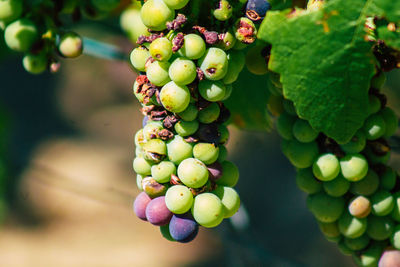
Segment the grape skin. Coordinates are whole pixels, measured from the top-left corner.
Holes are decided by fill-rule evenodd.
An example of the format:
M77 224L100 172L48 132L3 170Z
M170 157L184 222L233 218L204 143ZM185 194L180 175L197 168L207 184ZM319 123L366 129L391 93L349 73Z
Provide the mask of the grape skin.
M140 13L143 24L147 27L153 30L160 31L166 29L166 22L174 19L175 15L174 10L167 6L163 0L149 0L144 3L141 9Z
M170 63L166 62L155 61L148 66L146 72L147 77L151 83L157 86L162 86L166 84L171 81L169 74Z
M212 192L212 193L219 197L222 203L224 212L224 218L228 218L234 215L238 210L240 206L240 198L238 194L233 188L224 186L220 186Z
M181 136L177 135L174 138L167 143L167 149L168 159L177 165L181 163L184 160L192 157L192 153L193 149L192 145L186 142Z
M181 85L186 85L192 83L195 79L197 75L195 63L192 60L181 57L175 59L171 65L168 72L170 77L176 84Z
M207 100L211 102L215 102L220 101L225 97L226 88L224 84L220 81L210 81L204 80L199 83L199 92L202 97Z
M330 153L329 153L319 156L318 158L313 164L313 165L312 169L314 174L319 180L324 181L330 181L334 179L339 175L340 169L339 162L335 155Z
M218 80L223 79L226 74L228 70L228 61L226 53L221 49L213 47L207 49L204 55L198 60L198 65L203 72L206 78L210 80Z
M188 34L184 36L184 43L183 45L178 51L179 54L185 57L193 60L198 59L204 55L206 49L206 45L204 41L199 35L195 34Z
M21 52L25 52L29 50L39 37L38 31L34 23L27 19L23 18L13 22L6 27L4 34L5 41L8 47L13 50Z
M158 38L151 43L149 49L149 51L151 55L155 60L162 61L167 61L171 58L172 54L172 45L170 41L166 38L164 37L160 37L162 38ZM152 1L154 0L150 0L148 1Z
M160 95L160 99L162 104L167 110L172 112L177 113L184 111L188 106L190 102L190 93L187 87L183 85L184 86L177 85L175 82L171 81L164 85L161 90Z
M214 163L218 158L219 154L219 147L213 144L209 143L197 143L193 148L193 154L195 158L201 161L206 165Z
M133 205L134 213L135 211L136 216L142 220L146 221L147 220L146 215L146 209L148 204L151 200L151 199L145 192L141 192L136 198Z
M191 241L197 236L199 228L197 223L196 222L190 214L184 214L182 215L173 215L170 222L169 227L169 231L171 235L171 237L175 239L177 241L182 243L186 243Z
M199 160L193 158L190 158L183 160L179 165L177 170L178 176L185 185L189 187L196 188L203 187L201 186L205 185L208 179L208 171L204 163Z
M167 190L165 197L165 201L167 206L169 210L175 214L181 214L185 213L190 210L191 207L193 203L193 196L189 189L185 186L181 185L174 185Z
M154 225L160 226L168 224L173 214L170 212L165 203L165 198L164 196L160 196L151 200L148 204L146 208L146 217L149 222Z
M221 223L224 217L223 206L221 200L215 195L211 193L203 193L196 196L191 211L196 222L205 227L210 228L215 227Z

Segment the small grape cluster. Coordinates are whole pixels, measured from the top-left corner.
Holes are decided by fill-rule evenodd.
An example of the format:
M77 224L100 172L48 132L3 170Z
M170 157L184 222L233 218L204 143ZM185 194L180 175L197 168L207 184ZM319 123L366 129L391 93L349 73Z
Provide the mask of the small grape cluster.
M284 154L297 169L296 182L299 188L308 194L307 206L317 220L321 231L329 241L336 242L344 254L353 256L355 262L360 266L377 266L382 253L389 246L400 249L400 178L391 167L387 165L390 155L390 148L387 139L396 132L398 125L398 119L393 110L386 106L386 98L379 90L383 84L386 77L381 73L373 78L369 95L369 116L362 127L347 144L338 144L332 139L313 129L306 120L298 118L293 103L279 96L271 98L275 102L280 98L281 108L275 108L279 105L269 105L274 114L281 113L277 119L276 124L277 131L282 138L282 149Z
M100 14L107 14L119 5L120 0L89 0L85 1L69 0L61 0L57 1L49 0L34 1L12 0L4 0L0 2L0 26L4 31L4 37L6 45L11 49L25 54L22 61L24 69L33 74L38 74L44 72L47 68L52 72L56 72L60 66L58 56L66 58L75 58L82 54L83 48L83 40L76 32L64 30L62 18L63 15L71 17L73 21L79 20L81 13L86 14L90 18L94 18Z
M161 232L169 241L188 242L194 239L198 232L199 225L209 228L218 226L223 219L233 216L240 207L240 199L234 187L238 181L239 173L235 164L226 160L227 151L224 145L228 141L229 133L226 126L229 120L230 113L223 103L231 95L233 82L237 79L245 64L245 57L241 49L255 40L256 28L251 20L244 17L238 18L233 29L219 28L220 32L196 24L194 17L189 21L183 13L188 13L192 5L197 5L199 1L179 0L147 0L141 8L140 13L143 24L148 27L151 34L140 36L136 42L140 45L131 52L131 62L135 69L141 72L134 83L133 92L142 105L142 111L145 116L143 127L135 134L136 156L132 165L137 175L137 185L142 191L134 201L134 211L138 217L160 227ZM220 21L229 20L234 12L228 1L222 0L210 13ZM179 14L175 15L175 9L181 9Z

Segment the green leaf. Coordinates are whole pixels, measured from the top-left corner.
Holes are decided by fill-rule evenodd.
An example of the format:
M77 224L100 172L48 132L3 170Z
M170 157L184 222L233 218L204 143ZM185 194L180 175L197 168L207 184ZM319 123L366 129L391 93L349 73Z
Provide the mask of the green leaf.
M375 59L372 53L372 43L365 40L366 33L364 29L366 18L374 9L383 13L382 8L387 1L381 0L372 1L358 0L333 0L328 2L319 11L300 11L295 15L289 11L273 11L268 13L259 30L259 38L272 44L271 56L269 66L271 70L280 74L285 98L292 100L300 117L309 121L312 127L341 143L348 142L355 133L363 124L368 115L368 91L371 77L375 74L374 65ZM389 16L394 16L395 12L391 12Z
M224 102L228 109L230 110L233 123L240 128L248 130L266 130L270 129L270 118L266 108L267 102L270 95L267 84L269 79L267 75L260 76L251 74L245 67L241 73L237 81L233 85L232 95Z

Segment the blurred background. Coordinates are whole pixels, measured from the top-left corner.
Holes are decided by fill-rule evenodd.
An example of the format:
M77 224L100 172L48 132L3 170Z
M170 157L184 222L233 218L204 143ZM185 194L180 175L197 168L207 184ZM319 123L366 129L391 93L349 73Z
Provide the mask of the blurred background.
M310 212L306 210L305 194L296 188L294 169L281 153L278 137L274 130L267 132L245 132L230 126L231 136L228 144L229 158L238 165L242 176L237 187L244 207L247 211L250 226L242 229L233 227L229 220L214 229L201 228L199 237L189 244L172 243L163 238L157 228L136 218L132 210L132 201L138 193L132 162L135 150L133 139L134 133L141 127L142 119L138 103L132 93L132 85L136 76L127 62L105 60L84 55L75 60L63 61L60 73L34 76L23 70L20 56L11 54L2 54L0 64L0 88L2 156L8 171L2 187L4 198L0 199L2 222L0 229L0 266L97 266L285 266L345 267L354 265L350 258L342 255L334 244L325 240ZM116 45L127 53L134 47L115 24L83 24L75 30L82 35ZM389 76L385 89L391 106L399 113L400 71L394 71ZM399 169L399 158L394 152L390 163L395 169Z

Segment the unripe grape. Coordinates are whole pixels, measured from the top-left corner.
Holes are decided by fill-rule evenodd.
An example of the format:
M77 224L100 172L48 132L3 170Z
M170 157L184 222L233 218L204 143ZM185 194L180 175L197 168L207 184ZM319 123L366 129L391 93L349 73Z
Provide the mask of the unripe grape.
M400 225L396 225L394 228L390 238L390 241L393 247L399 250L400 250ZM387 265L388 267L392 265ZM400 256L399 259L400 260ZM400 261L398 262L400 263Z
M348 247L354 251L362 250L363 249L367 247L370 241L370 239L367 234L363 234L363 235L357 238L344 238L344 242L346 245Z
M228 0L220 0L217 9L213 10L213 14L216 19L221 21L225 21L229 19L232 15L233 10Z
M235 26L234 24L235 34L236 38L242 43L246 44L250 44L254 42L256 38L257 32L257 30L253 22L247 18L243 17L236 21Z
M160 94L160 99L163 106L169 111L177 113L184 111L188 106L190 102L190 93L187 87L183 85L177 85L175 82L171 81L162 87Z
M395 221L400 222L400 192L398 192L393 195L394 199L394 207L391 214L392 217Z
M392 211L394 207L394 199L390 192L382 190L381 190L372 195L370 199L372 204L372 213L377 216L383 216L387 215L392 212Z
M350 214L355 217L360 218L364 218L368 216L370 214L371 210L371 204L367 197L362 196L358 196L354 198L349 202L349 204L348 209Z
M248 70L252 73L256 75L263 75L267 73L268 71L268 66L265 58L262 54L262 52L265 47L265 45L258 45L253 47L247 52L246 57L246 66Z
M13 50L21 52L25 52L29 50L39 37L38 31L34 23L27 19L23 18L13 22L6 27L4 34L5 41L8 47Z
M164 0L164 1L170 8L175 9L180 9L184 7L189 1L190 0Z
M379 98L374 95L370 95L369 98L369 114L373 114L378 112L381 108L381 102Z
M398 118L392 109L388 107L385 107L385 108L381 110L379 114L380 114L385 122L386 130L384 136L385 137L389 137L395 134L396 131L398 127Z
M347 246L344 241L345 240L340 240L338 243L338 247L341 253L347 256L351 256L353 253L353 251L348 247Z
M212 123L213 122L218 119L218 118L220 114L220 109L217 103L211 103L210 105L203 109L199 111L198 118L199 122L206 124Z
M149 46L149 51L152 57L157 60L160 61L167 61L171 58L172 54L172 43L165 37L155 39ZM148 1L152 1L154 0L150 0Z
M169 210L175 214L182 214L187 212L191 207L193 203L193 196L191 192L186 186L180 185L174 185L167 190L165 198L166 204Z
M193 148L191 144L187 143L181 136L175 134L174 138L167 143L167 149L168 159L177 165L183 161L185 159L192 157L192 152Z
M174 10L169 7L163 0L149 0L144 3L141 9L141 18L144 25L153 30L160 31L166 29L166 21L172 21L175 16Z
M348 143L344 144L341 145L342 150L346 153L352 154L361 152L365 147L366 143L366 137L363 131L357 131L355 135L353 137Z
M139 190L142 191L143 191L142 183L143 177L139 174L137 174L136 177L136 184Z
M192 121L196 119L198 114L198 110L196 106L192 104L189 104L187 108L183 111L177 114L177 115L185 121Z
M368 171L368 163L364 156L360 154L349 154L344 157L340 159L340 164L342 175L348 180L352 182L355 182L360 180L364 178Z
M162 86L166 84L171 81L169 74L170 63L169 62L165 62L155 61L148 66L146 72L147 77L151 83L157 86Z
M204 55L206 49L206 45L204 41L199 35L195 34L189 34L184 36L184 43L183 45L178 51L179 54L187 58L194 60L194 59L198 59Z
M144 143L152 139L160 138L159 137L158 132L164 129L164 128L161 122L155 121L149 121L144 127L142 130L142 134L144 139L145 139L145 142L142 143Z
M156 163L161 161L166 155L167 151L166 149L166 145L162 140L158 139L152 139L150 140L149 140L143 145L144 157L146 159Z
M183 58L184 57L180 57L176 59L175 59L171 65L169 69L169 75L172 80L177 84L182 85L186 85L192 83L195 79L197 75L196 68L196 66L192 60Z
M143 134L143 129L141 129L137 131L134 138L136 148L137 147L139 147L143 145L146 141Z
M388 217L383 217L369 216L368 219L368 226L366 231L369 237L375 240L377 240L381 241L389 238L391 235L394 229L394 224L392 220Z
M195 158L201 161L205 164L208 165L213 163L217 160L219 153L219 147L213 144L209 143L197 143L193 148L193 154Z
M310 167L306 169L300 169L297 171L296 178L296 183L299 188L303 191L309 194L314 194L320 192L322 188L322 183L314 177L314 176Z
M164 196L168 188L167 187L165 184L161 184L156 181L155 180L155 179L151 177L147 177L142 180L142 186L143 190L150 198L154 198L162 196Z
M189 122L181 120L174 125L174 128L178 135L184 137L192 135L198 130L199 126L199 125L198 121L194 120L195 121L189 121Z
M220 101L225 97L226 88L224 84L220 81L214 81L204 80L200 82L198 87L200 95L205 99L211 102L215 102Z
M218 130L220 134L220 138L219 143L222 144L226 144L228 142L230 134L229 135L229 131L228 128L224 125L222 124L218 126Z
M25 70L33 74L39 74L43 72L47 69L48 65L48 60L47 56L43 53L39 53L41 54L28 54L24 56L23 61L23 66Z
M326 193L331 196L338 197L343 196L348 191L350 187L350 183L348 180L344 179L342 175L340 175L334 179L330 181L327 181L323 183L323 187Z
M223 171L222 172L222 176L215 182L219 185L223 186L234 187L237 183L239 179L239 171L237 166L233 163L229 161L224 161L221 163Z
M313 172L316 177L322 181L330 181L336 178L338 175L340 171L340 167L339 162L337 158L334 154L330 153L320 155L317 159L313 164Z
M298 141L306 143L315 140L318 136L319 132L313 129L307 120L297 119L293 126L293 134L294 136Z
M339 227L340 231L345 237L352 238L357 238L363 235L367 228L367 219L365 218L358 218L354 217L345 211L342 216L340 218L338 222Z
M133 167L135 172L143 176L146 176L151 174L151 163L145 159L141 157L136 157L133 162Z
M215 227L221 223L224 217L224 212L222 203L220 199L215 195L211 193L202 193L195 197L191 212L192 212L194 218L195 218L196 222L203 226L208 228Z
M386 125L384 120L383 117L378 114L374 114L367 118L367 119L364 124L363 128L365 133L368 140L375 140L381 137L385 134L386 129Z
M245 64L245 57L243 52L239 51L232 50L228 52L227 51L228 65L228 69L226 74L222 81L223 81L224 84L231 84L236 81Z
M293 139L293 126L296 121L296 119L294 116L290 115L287 113L283 113L283 114L279 116L276 122L276 127L279 134L282 138L289 140Z
M219 156L217 160L219 161L217 162L224 162L226 160L227 156L227 151L226 147L222 145L222 146L219 147Z
M199 188L206 184L206 183L208 179L208 171L206 166L200 161L196 159L192 158L188 158L188 159L183 160L179 165L177 170L178 176L180 179L186 186L194 188Z
M369 196L371 195L378 189L379 185L379 178L377 174L372 170L369 170L367 174L362 180L352 183L350 190L353 194L360 195Z
M234 215L238 210L240 206L240 198L238 194L233 188L224 186L219 186L213 191L211 192L216 195L220 198L220 199L222 203L224 212L224 218L228 218Z
M311 196L311 203L310 210L319 221L328 223L336 221L340 217L344 210L344 202L343 198L332 197L324 193L321 192Z
M145 67L147 59L151 56L150 53L147 48L143 46L139 46L132 51L130 55L130 59L131 63L136 70L141 71L145 71Z
M137 41L139 36L143 35L146 36L150 35L148 29L143 23L140 17L140 10L139 10L135 8L129 8L124 10L121 14L120 19L120 24L122 29L129 35L130 39L133 43Z
M300 168L307 168L311 166L315 160L319 153L318 146L316 142L315 141L308 143L303 143L299 142L296 140L293 140L289 141L288 146L284 149L284 153L288 158L289 160L295 167Z
M1 1L0 2L0 20L6 23L13 21L21 16L23 9L23 1L21 0L3 0Z
M73 58L77 57L81 55L83 50L83 41L81 37L77 34L74 32L67 32L61 36L60 42L58 46L58 49L61 55L68 58Z
M228 70L228 61L226 53L221 49L213 47L207 49L204 55L198 60L198 65L203 72L206 78L210 80L218 80L223 79L226 74Z
M319 228L324 235L324 236L329 237L337 237L341 235L338 227L337 222L326 223L324 222L317 221Z
M377 243L372 243L369 247L358 256L358 254L353 254L353 258L355 262L358 266L367 267L376 267L377 265L383 249L382 245L381 245ZM391 266L389 267L393 267L395 266Z
M228 50L232 48L233 48L237 41L235 35L230 31L228 31L222 34L222 40L219 41L216 46L224 50ZM243 56L243 64L244 62L244 54Z
M168 161L163 161L158 164L151 167L151 176L159 183L166 183L170 181L171 177L171 175L176 174L176 169L175 165L172 162Z
M381 188L385 189L385 190L389 191L393 189L395 185L397 180L397 176L396 174L391 167L386 167L386 171L384 173L381 177L380 184Z

